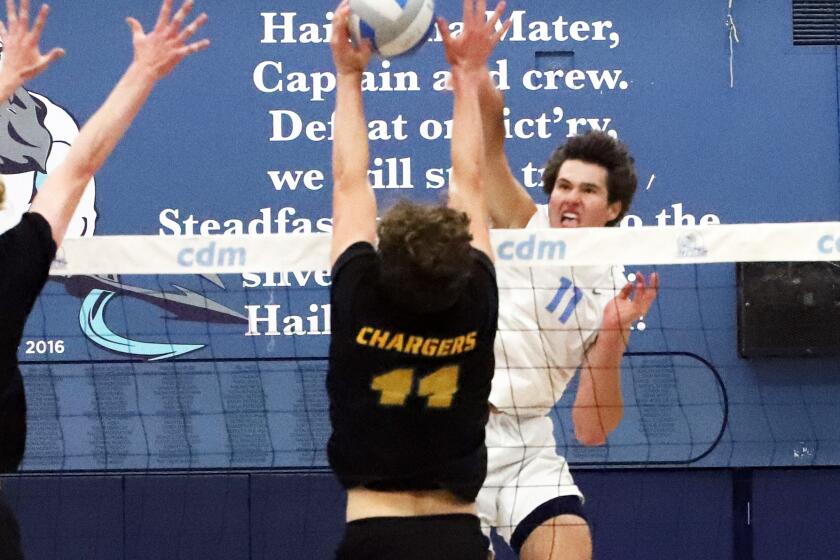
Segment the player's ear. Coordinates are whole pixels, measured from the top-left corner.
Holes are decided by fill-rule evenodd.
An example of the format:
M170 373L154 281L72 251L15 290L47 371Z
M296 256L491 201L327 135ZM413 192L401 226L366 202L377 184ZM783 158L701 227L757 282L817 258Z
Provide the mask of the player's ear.
M607 213L608 217L607 222L611 222L617 218L620 215L623 208L621 201L616 201L608 205Z

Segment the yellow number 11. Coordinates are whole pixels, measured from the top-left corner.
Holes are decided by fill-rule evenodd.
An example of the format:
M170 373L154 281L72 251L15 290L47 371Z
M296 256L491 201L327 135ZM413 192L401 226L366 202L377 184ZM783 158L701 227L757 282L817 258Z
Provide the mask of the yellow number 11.
M417 391L417 397L427 397L427 408L451 408L453 397L458 389L459 367L455 365L441 368L430 374L420 379ZM411 394L414 383L415 370L411 369L396 369L373 378L371 388L375 391L380 392L379 404L385 406L404 406L407 398Z

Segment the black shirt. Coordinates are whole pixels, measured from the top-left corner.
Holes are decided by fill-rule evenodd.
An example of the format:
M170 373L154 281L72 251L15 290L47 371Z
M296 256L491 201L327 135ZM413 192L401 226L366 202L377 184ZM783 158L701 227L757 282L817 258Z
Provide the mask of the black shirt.
M24 454L26 431L26 408L23 384L17 361L17 350L21 340L25 323L37 297L47 280L50 266L57 250L48 222L39 214L25 213L18 225L0 235L0 473L16 471Z
M329 463L346 489L361 486L376 490L399 491L446 489L465 500L473 502L486 476L487 457L483 431L488 417L488 400L494 368L493 350L498 311L498 295L493 264L484 253L473 249L468 263L472 273L467 285L453 305L443 310L424 313L409 310L382 289L380 258L371 244L360 241L344 251L333 267L331 292L332 326L327 384L333 430L328 446Z

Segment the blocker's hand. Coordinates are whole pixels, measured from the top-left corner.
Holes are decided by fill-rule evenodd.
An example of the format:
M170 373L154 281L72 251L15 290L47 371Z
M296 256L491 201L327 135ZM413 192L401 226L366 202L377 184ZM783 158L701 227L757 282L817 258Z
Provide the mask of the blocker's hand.
M369 62L373 51L371 43L366 40L355 46L350 37L348 24L350 13L349 0L343 0L336 10L332 24L331 48L336 69L338 74L362 74Z
M194 6L194 0L185 0L179 10L171 17L173 0L164 0L155 26L149 33L145 33L142 26L137 19L130 17L126 20L132 31L134 50L134 62L149 70L156 79L161 79L170 73L184 58L207 48L210 44L209 38L190 43L186 42L206 23L208 16L204 12L182 29L181 27Z
M14 90L28 80L40 74L51 64L66 53L62 48L54 48L46 54L40 53L39 42L50 9L46 4L42 5L39 12L34 25L30 30L29 0L22 0L18 9L15 0L6 0L7 19L7 26L0 22L0 42L2 42L2 58L0 64L0 76L4 81L15 84Z
M486 6L486 0L464 0L463 12L464 26L462 33L456 37L451 36L448 22L443 18L439 18L437 22L438 29L442 37L447 61L451 66L465 70L480 70L486 67L490 55L512 23L509 19L497 31L496 26L504 12L506 4L503 0L499 2L494 13L489 20L485 20Z

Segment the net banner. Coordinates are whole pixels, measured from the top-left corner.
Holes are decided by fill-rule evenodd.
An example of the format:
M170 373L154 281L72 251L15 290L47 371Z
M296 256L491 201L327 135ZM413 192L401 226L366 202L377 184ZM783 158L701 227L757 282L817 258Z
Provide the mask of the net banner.
M583 228L532 230L496 230L492 232L497 266L593 266L618 263L651 264L674 264L765 261L827 261L840 257L840 222L816 222L777 224L743 224L687 227ZM108 236L65 240L52 268L52 274L67 275L107 273L116 274L174 274L186 272L239 273L244 272L329 270L329 234L287 234L283 235L182 236Z

